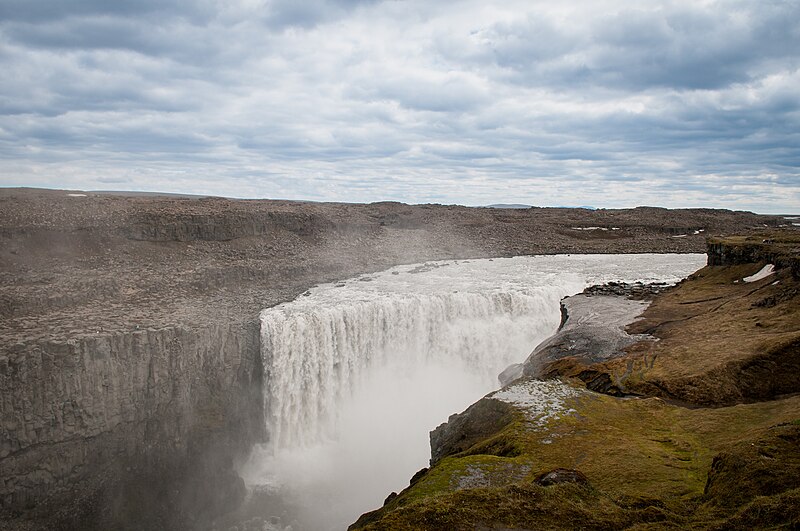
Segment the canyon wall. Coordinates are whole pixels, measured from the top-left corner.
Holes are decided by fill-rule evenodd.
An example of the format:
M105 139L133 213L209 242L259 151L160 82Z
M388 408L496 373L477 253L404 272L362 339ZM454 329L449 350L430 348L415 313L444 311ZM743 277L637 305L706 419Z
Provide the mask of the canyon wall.
M620 210L467 208L459 206L380 203L365 205L87 194L75 198L60 190L2 189L0 197L0 529L77 528L191 528L236 504L244 489L232 466L264 435L257 317L261 309L295 298L311 286L400 264L438 259L580 252L696 252L705 248L705 236L782 224L782 218L740 212L700 209L674 211L646 208Z
M256 323L250 326L222 325L195 328L171 327L110 334L101 333L63 341L40 341L7 345L0 361L0 408L2 481L0 491L3 506L9 513L38 507L41 512L67 507L59 517L61 525L85 526L95 517L98 528L108 522L124 528L131 516L140 526L142 503L151 512L153 498L162 498L157 505L172 506L174 522L192 523L204 516L197 507L205 507L210 515L235 505L244 494L241 482L232 472L232 459L244 456L252 443L263 438L263 415L261 393L262 368L258 344L258 331ZM92 516L84 512L97 504L113 510ZM187 490L188 485L207 485L210 480L214 488ZM84 503L68 503L81 498Z
M795 279L800 278L800 258L797 253L798 249L797 242L789 240L779 234L766 232L756 236L745 236L722 238L710 238L707 246L708 266L726 266L753 263L772 263L778 268L785 268L790 270Z

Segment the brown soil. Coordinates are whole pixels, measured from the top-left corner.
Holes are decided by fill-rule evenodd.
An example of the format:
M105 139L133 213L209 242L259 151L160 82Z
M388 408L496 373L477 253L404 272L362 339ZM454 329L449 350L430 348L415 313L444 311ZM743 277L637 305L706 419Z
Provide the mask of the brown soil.
M722 405L769 399L786 394L800 392L800 309L800 281L789 267L779 268L775 274L756 282L746 283L741 279L760 270L766 262L757 262L726 266L709 266L696 273L681 285L656 299L640 320L628 327L629 333L649 333L659 338L658 342L642 342L628 348L628 356L593 368L598 371L608 373L618 386L632 393L660 396L703 405ZM800 233L788 233L782 239L785 249L780 254L790 257L800 255Z

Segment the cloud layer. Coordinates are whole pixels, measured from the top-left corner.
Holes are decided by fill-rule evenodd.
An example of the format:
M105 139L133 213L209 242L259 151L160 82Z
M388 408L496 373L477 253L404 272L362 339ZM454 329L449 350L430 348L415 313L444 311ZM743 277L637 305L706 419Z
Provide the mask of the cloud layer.
M476 204L507 202L543 205L658 206L712 206L770 212L800 211L800 3L789 1L660 1L634 4L618 1L545 2L309 0L98 1L5 0L0 12L0 185L153 190L233 196L352 201L390 200Z

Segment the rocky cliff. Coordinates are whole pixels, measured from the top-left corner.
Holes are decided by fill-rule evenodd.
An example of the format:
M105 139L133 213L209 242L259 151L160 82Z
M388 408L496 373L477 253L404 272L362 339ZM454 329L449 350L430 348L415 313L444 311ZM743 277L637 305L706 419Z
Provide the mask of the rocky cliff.
M245 454L250 443L263 437L260 360L257 327L212 326L193 329L178 327L138 330L127 333L99 333L58 341L30 341L6 345L0 364L0 408L3 505L12 511L32 510L31 517L47 521L56 515L58 527L90 528L120 525L125 522L146 528L149 519L190 527L241 501L245 486L232 472L232 457ZM212 481L216 489L191 489L191 485L204 485Z
M195 528L236 504L243 490L232 466L263 433L257 314L263 308L294 298L313 285L405 263L437 259L568 252L688 252L703 249L705 236L781 225L782 218L739 212L697 209L674 211L644 208L624 210L540 209L511 210L389 203L357 205L91 194L74 197L63 191L0 189L0 523L11 528Z
M800 523L800 390L800 319L798 282L789 265L800 252L800 237L796 231L755 237L759 253L740 252L741 237L711 241L709 254L726 257L724 265L710 258L710 265L677 286L654 296L650 305L628 297L649 298L640 287L613 286L593 289L565 301L567 316L559 332L536 349L523 365L505 373L517 378L431 432L432 466L416 475L410 487L386 500L384 507L362 516L350 529L643 529L660 528L729 529L796 528ZM764 270L764 257L783 265L767 276L754 274ZM609 297L620 298L609 312ZM640 311L623 315L633 305ZM621 330L620 319L629 323Z

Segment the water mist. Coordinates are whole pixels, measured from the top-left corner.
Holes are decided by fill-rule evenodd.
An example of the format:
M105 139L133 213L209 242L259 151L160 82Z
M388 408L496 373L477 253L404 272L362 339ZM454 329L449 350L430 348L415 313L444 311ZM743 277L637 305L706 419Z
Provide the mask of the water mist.
M705 255L565 255L486 260L438 262L422 266L405 266L335 284L320 285L294 301L261 312L262 354L265 372L265 420L269 441L255 449L241 472L250 487L270 492L298 510L292 517L292 531L343 529L363 512L379 507L389 492L403 489L414 472L427 465L429 454L428 432L498 386L497 376L506 366L523 360L538 343L554 332L560 319L559 302L562 297L581 291L587 285L611 281L676 281L704 265Z

